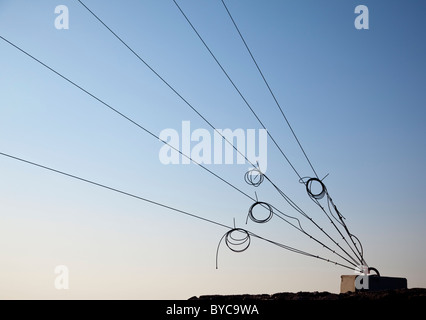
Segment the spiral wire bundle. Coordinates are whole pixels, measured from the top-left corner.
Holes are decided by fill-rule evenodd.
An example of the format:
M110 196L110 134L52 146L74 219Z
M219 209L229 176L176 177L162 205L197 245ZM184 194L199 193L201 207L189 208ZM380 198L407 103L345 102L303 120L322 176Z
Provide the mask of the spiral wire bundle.
M253 222L259 224L264 224L270 221L275 216L285 222L351 265L356 267L360 264L378 273L377 269L368 266L365 261L363 247L360 241L349 229L345 221L346 219L337 208L324 183L319 178L309 158L267 81L234 19L224 0L221 1L229 17L279 110L316 177L302 177L269 131L267 131L268 136L304 185L309 198L322 210L342 238L351 250L352 255L346 250L309 215L266 175L242 153L227 138L217 131L211 122L194 106L190 103L167 81L155 70L98 16L81 1L77 0L80 4L141 62L152 72L189 107L192 111L212 128L221 135L225 142L229 143L253 168L247 171L244 176L245 183L258 189L266 179L290 207L316 227L343 252L339 253L303 229L301 221L296 217L284 212L272 204L254 198L200 163L196 162L188 155L161 139L151 131L68 78L0 35L0 39L7 43L83 92L101 104L154 138L169 146L218 179L251 200L253 204L249 207L246 219L246 225L249 219ZM231 227L186 211L148 199L86 179L14 156L0 152L0 155L94 185L163 207L172 211L205 221L229 229L219 241L216 252L216 268L218 268L218 261L219 249L222 242L232 251L238 253L246 251L251 243L251 237L263 240L287 250L307 256L317 258L347 268L353 268L341 263L291 247L255 234L245 229L235 227ZM250 111L262 127L266 129L265 125L226 71L190 20L175 0L172 0L225 75ZM255 217L254 208L262 208L267 210L267 216L263 218ZM312 190L315 183L321 187L319 191ZM320 201L326 198L326 206L321 205ZM343 233L349 237L350 243L346 238ZM344 233L340 230L339 226L344 229Z

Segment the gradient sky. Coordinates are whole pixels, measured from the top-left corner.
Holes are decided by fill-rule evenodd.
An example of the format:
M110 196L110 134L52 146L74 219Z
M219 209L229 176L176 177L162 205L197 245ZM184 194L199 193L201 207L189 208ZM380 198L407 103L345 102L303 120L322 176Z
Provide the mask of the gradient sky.
M362 240L367 262L386 276L407 277L409 287L426 287L425 229L426 223L425 171L426 67L426 3L421 1L290 1L228 0L227 5L321 178L330 173L324 182L352 232ZM320 291L339 292L340 276L353 271L287 251L255 238L246 252L235 254L221 244L218 271L215 267L216 248L226 229L0 156L0 299L186 299L194 295ZM0 151L118 188L228 225L246 228L260 235L326 258L342 260L277 218L260 225L245 221L251 201L195 165L163 165L158 158L162 144L6 43L0 39ZM191 129L211 129L76 1L0 1L0 34L157 134L168 127L180 131L182 121L191 121ZM85 0L87 5L217 128L250 129L261 128L171 0L121 1ZM302 176L313 174L274 103L220 1L179 0L180 5ZM269 139L267 175L307 212L338 239L319 208L309 198L302 183ZM248 193L274 205L289 214L297 215L266 182L256 189L243 182L248 165L207 165L210 169ZM61 4L69 6L70 30L56 30L54 8ZM360 4L369 6L369 30L356 30L354 8ZM69 270L69 290L55 290L55 266L66 265ZM332 247L332 243L299 216L305 228Z

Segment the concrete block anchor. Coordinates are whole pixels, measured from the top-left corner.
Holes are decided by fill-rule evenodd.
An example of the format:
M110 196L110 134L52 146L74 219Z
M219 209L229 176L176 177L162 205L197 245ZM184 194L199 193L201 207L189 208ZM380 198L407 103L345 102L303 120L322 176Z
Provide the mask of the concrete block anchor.
M376 275L364 274L360 274L358 275L342 275L341 278L340 289L340 293L352 292L361 291L377 291L399 289L407 289L407 279L398 277L389 277Z

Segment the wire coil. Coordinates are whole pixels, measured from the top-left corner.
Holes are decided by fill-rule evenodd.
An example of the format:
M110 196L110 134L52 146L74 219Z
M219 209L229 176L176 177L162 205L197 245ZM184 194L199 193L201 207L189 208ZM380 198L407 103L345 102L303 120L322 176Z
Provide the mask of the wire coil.
M216 269L218 269L218 257L220 245L224 239L226 245L230 250L234 252L239 253L243 252L248 249L251 243L251 238L249 233L247 230L240 228L233 228L224 234L220 240L217 247L216 256Z
M323 211L328 217L332 223L335 228L339 233L355 255L360 261L363 265L367 265L364 259L364 253L361 241L353 234L349 230L344 220L346 219L341 213L336 206L327 190L326 186L320 179L316 178L305 177L300 179L301 183L305 184L307 192L309 196ZM351 247L351 246L339 229L332 220L331 217L336 221L343 227L351 242L354 248ZM325 195L326 196L329 215L325 210L318 200L322 199ZM312 184L314 183L319 184L322 189L318 192L312 190ZM330 218L329 213L331 216Z
M321 199L327 194L327 190L323 182L317 178L311 178L307 180L305 184L308 195L312 198L317 200ZM312 189L312 185L314 182L320 184L321 190L320 192L313 192Z
M225 236L225 243L230 250L234 252L242 252L248 249L249 245L250 247L251 239L249 233L244 229L238 228L234 228L226 233ZM238 235L242 235L239 238Z
M274 214L273 209L271 205L265 202L258 201L251 205L251 206L249 209L247 219L246 218L246 223L247 223L249 217L253 222L258 223L265 223L271 220ZM259 219L255 217L253 213L253 209L259 205L260 205L265 208L269 211L269 213L267 217L263 219Z
M244 178L245 182L252 186L257 187L264 181L264 174L258 168L255 168L251 169L245 173Z

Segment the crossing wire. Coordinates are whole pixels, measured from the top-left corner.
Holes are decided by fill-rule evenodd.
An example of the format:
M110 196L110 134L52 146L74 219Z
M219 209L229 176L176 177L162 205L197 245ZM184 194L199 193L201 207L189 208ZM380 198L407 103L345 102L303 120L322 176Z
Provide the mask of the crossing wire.
M117 39L137 58L159 79L171 90L194 112L214 130L218 134L222 137L223 140L227 143L239 154L250 164L254 167L256 166L242 153L234 146L232 142L227 139L220 131L216 129L210 121L204 116L187 100L163 77L135 51L115 32L98 16L88 7L80 0L76 0L97 20Z
M0 35L0 39L4 41L29 57L46 68L77 88L85 93L111 110L147 133L151 136L160 141L171 148L203 169L231 187L255 203L256 200L240 189L215 173L206 167L194 160L189 156L185 154L181 151L160 138L152 132L147 129L115 108L105 102L79 85L60 73L18 46L13 43ZM286 219L283 216L299 220L295 218L285 214L274 206L271 206L282 215L276 215L276 216L303 233L308 236L315 241L320 244L325 248L347 261L351 262L327 246L323 243L312 236L306 233L302 228L297 226Z
M168 205L131 193L100 183L72 174L43 165L12 155L6 153L0 152L0 155L23 163L49 171L70 178L77 180L102 188L130 197L179 213L212 224L226 228L230 230L234 229L231 227L213 220L208 219L199 215ZM275 245L286 250L322 260L328 262L353 270L353 268L343 264L303 251L263 237L249 231L246 231L248 235L255 237L259 239Z
M361 265L365 265L368 266L363 256L362 244L358 238L350 232L346 224L343 220L344 218L337 208L329 194L327 189L322 181L316 178L310 178L306 183L306 189L308 194L315 204L317 204L343 239L358 259L360 259ZM327 198L327 204L331 215L344 229L351 241L355 248L355 251L345 237L326 211L319 201L325 194ZM312 193L311 188L311 181L316 181L321 184L322 191L317 194ZM335 217L330 206L330 202L331 203L338 216L338 218ZM353 239L354 238L357 240L361 247L361 252Z
M220 68L238 94L255 117L265 130L267 129L261 120L240 90L224 68L198 31L183 10L179 5L176 0L172 0L187 22ZM267 179L287 202L297 211L307 218L322 232L348 256L356 263L358 262L344 249L322 228L287 196L283 191L272 182L270 178L265 175L261 174L260 177L266 177ZM269 130L266 130L269 136L291 167L300 178L299 174L295 168L271 134ZM283 115L287 122L293 134L306 157L314 172L316 175L316 173L311 163L287 119L283 112ZM253 56L251 55L258 69L267 85L270 90L270 88L263 75ZM298 220L300 228L303 233L306 233L301 226ZM244 40L244 38L242 38L247 48L251 54L251 52ZM275 95L271 92L275 100ZM347 244L347 240L343 237L343 238ZM282 112L282 108L278 105ZM238 27L235 25L238 31Z
M195 162L192 158L184 154L179 150L175 148L133 120L83 88L44 63L17 46L8 40L1 36L0 38L25 54L62 78L75 86L110 109L119 115L132 123L152 136L166 144L170 147L215 176L235 189L253 201L254 199L241 190L199 163ZM158 77L193 110L210 126L215 130L216 130L210 122L203 116L186 100L163 78L148 64L110 28L92 11L79 0L78 1L99 21L118 39L135 55ZM302 228L296 226L281 216L277 216L299 230L306 234ZM312 237L311 235L307 234L310 238L314 239L324 247L335 253L335 251L329 248L321 242ZM222 138L228 142L235 150L241 154L238 149L221 134ZM276 210L286 217L295 218L285 214L278 209ZM256 166L252 163L243 155L246 160L254 167Z
M296 134L283 110L274 93L262 71L246 41L237 24L226 4L224 0L221 1L229 17L244 45L266 86L281 114L287 124L295 139L298 145L310 166L316 177L320 181L317 173L313 166L311 161L308 156L299 139ZM355 248L358 252L361 264L366 264L362 253L361 253L352 238L355 237L362 248L362 245L358 238L356 237L348 231L346 224L343 223L342 225L350 238ZM356 257L357 254L352 247L331 220L330 217L328 217L334 226L338 231L342 238L348 245ZM321 209L324 213L328 216L323 207L319 203L318 201L314 201Z
M246 48L249 54L257 69L269 91L281 113L284 119L291 131L294 137L305 157L316 177L319 178L313 166L311 161L308 156L303 147L295 132L290 123L283 110L271 88L256 60L236 23L228 8L223 0L221 0L222 3L240 37Z
M265 129L268 135L280 152L290 166L300 179L301 177L296 169L282 149L273 137L269 130L266 130L266 127L252 107L246 99L240 90L236 85L222 65L218 60L215 55L211 50L187 16L175 0L173 1L181 13L203 44L218 65L236 91L242 99L251 112L255 117L262 127L264 129Z
M315 220L306 213L295 203L277 186L264 174L266 180L268 180L271 184L285 200L292 207L298 212L314 224L316 228L320 230L324 234L341 250L357 264L357 260L349 253L335 240L321 227L318 224ZM323 207L317 202L316 202L321 208L324 213L326 214L330 221L337 230L342 237L342 238L352 251L357 259L358 257L344 236L336 226L325 211ZM361 264L363 264L363 258L360 259ZM301 232L305 232L304 230ZM349 260L344 259L347 261Z
M113 107L84 88L60 73L40 60L2 36L0 34L0 39L1 39L29 57L49 70L68 82L94 99L123 118L139 128L154 138L160 141L191 161L231 187L250 199L254 202L254 198L250 196L246 193L237 187L215 173L206 167L196 161L189 156L185 154L180 150L159 137L151 131L146 128L117 109Z
M87 6L80 0L76 0L97 20L117 39L135 56L147 67L165 84L186 104L200 117L214 130L235 150L244 157L246 161L256 168L256 166L243 154L221 133L190 103L168 82L158 73L136 52L115 32L97 15ZM231 79L200 36L197 31L193 28L198 35L221 68L247 105L264 129L266 130L266 128L252 108ZM267 131L268 135L280 151L289 164L300 179L303 179L272 136L268 130ZM299 228L295 226L290 222L286 220L279 216L283 220L295 227L304 233L303 229ZM296 218L286 215L281 212L285 217ZM175 3L179 9L180 8L176 2ZM182 14L186 17L182 10L181 9ZM324 247L328 247L321 243ZM190 24L192 25L188 19L187 19ZM309 236L314 239L310 234Z
M203 169L231 187L252 201L256 203L256 200L240 189L205 166L191 158L180 150L163 140L158 136L137 122L127 116L118 110L99 98L68 78L46 64L29 53L0 35L0 39L1 39L43 66L63 79L85 93L111 110L147 133L151 136L160 141L171 148ZM340 255L320 241L316 239L312 236L308 234L302 229L300 225L298 226L287 220L285 217L289 218L298 219L291 216L287 215L280 210L274 206L272 206L274 210L282 215L278 215L274 212L276 216L303 233L335 254L341 257ZM343 257L343 259L348 260Z

